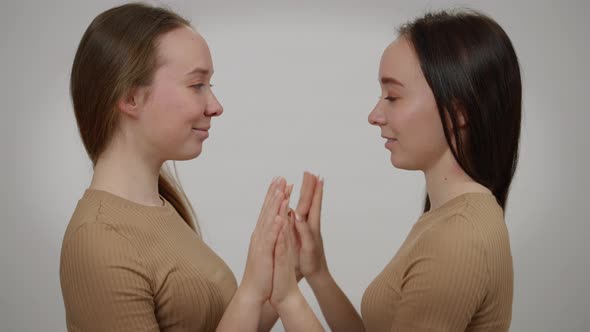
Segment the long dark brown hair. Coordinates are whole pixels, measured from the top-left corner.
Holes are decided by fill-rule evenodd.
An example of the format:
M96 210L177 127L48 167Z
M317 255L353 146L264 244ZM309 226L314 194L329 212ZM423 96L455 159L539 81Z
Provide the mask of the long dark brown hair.
M462 168L472 179L491 190L499 204L505 209L510 186L517 166L521 122L522 94L521 77L518 59L512 43L504 30L493 19L479 12L464 9L429 13L400 27L398 32L411 43L418 58L425 78L434 94L446 139L454 156ZM461 135L459 129L459 115L463 115L467 122L467 131ZM430 198L426 195L424 211L430 211Z
M151 84L155 72L158 67L157 56L157 41L163 34L184 26L190 26L190 22L168 9L139 3L130 3L107 10L96 17L87 28L80 41L72 67L70 83L70 91L80 136L94 167L100 155L105 151L113 136L119 120L119 113L116 108L117 101L134 88ZM189 226L200 234L197 220L193 209L180 184L174 163L174 176L165 163L159 173L158 186L159 194L169 201Z

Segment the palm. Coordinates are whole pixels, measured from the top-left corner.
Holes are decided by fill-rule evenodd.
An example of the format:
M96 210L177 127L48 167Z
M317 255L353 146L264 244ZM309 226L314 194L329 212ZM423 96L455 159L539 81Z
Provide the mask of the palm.
M305 172L298 205L296 211L299 221L295 222L296 228L296 240L294 253L296 261L295 271L298 276L308 276L316 272L321 268L325 261L323 247L323 243L320 231L320 216L323 187L323 182L319 181L317 177Z

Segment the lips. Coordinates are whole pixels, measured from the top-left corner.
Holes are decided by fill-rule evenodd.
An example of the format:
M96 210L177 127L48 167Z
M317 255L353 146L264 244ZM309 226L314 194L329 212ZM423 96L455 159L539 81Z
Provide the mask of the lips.
M192 128L193 132L200 136L204 139L209 137L209 131L210 127L204 127L200 128L196 127L198 128Z

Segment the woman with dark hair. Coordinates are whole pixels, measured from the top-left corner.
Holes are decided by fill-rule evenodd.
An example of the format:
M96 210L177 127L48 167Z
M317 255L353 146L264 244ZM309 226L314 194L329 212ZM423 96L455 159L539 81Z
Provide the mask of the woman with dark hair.
M295 223L301 242L299 257L300 270L311 286L331 329L337 331L507 331L510 325L513 294L513 266L508 233L504 218L508 193L517 162L521 120L521 81L518 60L511 42L504 30L491 18L473 11L442 12L428 14L401 27L399 37L388 46L382 56L379 72L382 96L368 118L371 125L379 127L393 167L424 172L427 193L424 210L394 257L368 287L362 299L362 319L331 277L326 263L320 231L319 203ZM323 184L314 189L320 198ZM297 287L291 278L291 289Z

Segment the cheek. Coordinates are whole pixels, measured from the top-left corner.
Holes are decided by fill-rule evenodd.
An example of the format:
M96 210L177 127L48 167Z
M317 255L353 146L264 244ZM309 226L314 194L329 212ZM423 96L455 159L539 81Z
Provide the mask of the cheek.
M444 152L447 146L446 140L440 117L436 108L429 108L417 113L414 119L412 119L415 129L413 133L415 136L415 149L419 154L418 159L419 157L421 164L428 165L437 160Z
M169 89L163 88L153 92L148 108L146 110L146 132L144 133L148 140L160 150L168 150L170 146L178 145L188 138L191 133L190 119L186 116L186 108L183 102L183 97L174 89Z
M446 142L442 125L438 111L436 108L430 108L428 109L424 109L420 112L418 112L413 120L415 124L416 130L415 132L420 133L420 135L423 139L425 141L431 145L439 145L443 142Z
M413 105L408 105L391 115L389 121L391 128L399 140L399 148L397 158L398 162L404 164L404 168L413 169L423 169L427 167L443 153L446 146L446 142L441 122L436 107L431 105L426 105L422 103L416 103Z
M178 88L174 89L170 88L168 89L162 89L159 94L154 96L154 102L153 106L155 115L153 120L157 122L154 124L162 129L167 135L189 131L194 118L194 106L195 102L190 98L191 91L182 91Z

